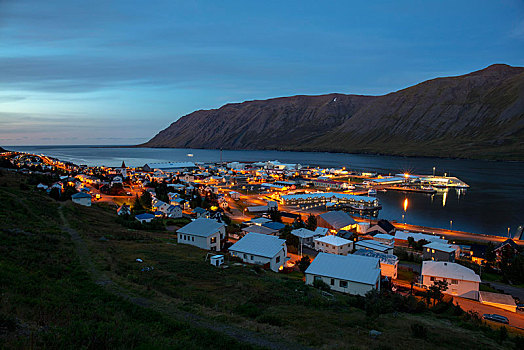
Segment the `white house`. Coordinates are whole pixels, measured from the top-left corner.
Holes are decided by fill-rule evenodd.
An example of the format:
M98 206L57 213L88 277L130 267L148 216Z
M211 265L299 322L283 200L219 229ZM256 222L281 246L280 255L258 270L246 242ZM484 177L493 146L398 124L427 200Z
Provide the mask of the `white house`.
M373 250L359 249L353 254L355 255L372 257L377 258L380 260L381 275L388 278L393 279L397 279L398 264L399 260L397 256L390 254L384 254Z
M422 284L427 287L430 287L435 281L442 280L448 282L448 289L443 293L459 296L472 292L478 293L479 289L479 285L481 281L479 276L472 270L466 267L456 263L440 261L423 261L421 274L422 278Z
M365 256L349 255L345 256L323 253L319 253L310 265L305 272L306 278L306 284L313 285L315 280L320 280L329 285L332 290L350 294L363 295L372 290L380 290L380 270L379 259Z
M225 225L212 219L204 218L199 218L179 229L177 232L178 243L193 245L203 249L216 251L220 251L222 242L225 238Z
M314 231L309 230L305 228L300 228L291 231L291 234L298 237L300 242L303 244L308 245L313 245L313 238L318 236L317 235Z
M385 254L393 254L393 245L387 245L374 240L363 240L355 242L355 249L364 249L376 251Z
M145 214L140 214L135 216L135 219L141 222L142 223L148 223L152 221L155 217L156 216L150 213L143 213Z
M92 196L89 194L81 192L74 194L71 196L72 202L80 205L87 206L91 206L91 204Z
M271 270L276 272L283 267L287 256L287 250L286 241L275 236L251 232L246 235L229 248L229 251L232 255L240 258L247 263L263 265L268 264Z
M353 242L344 238L332 235L326 235L328 236L321 237L314 239L315 246L315 250L326 253L334 254L339 255L347 255L353 248Z

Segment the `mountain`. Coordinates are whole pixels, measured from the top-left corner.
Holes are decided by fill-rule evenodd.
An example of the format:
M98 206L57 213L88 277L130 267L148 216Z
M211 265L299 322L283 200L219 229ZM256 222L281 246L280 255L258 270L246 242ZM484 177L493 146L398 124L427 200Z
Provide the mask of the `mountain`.
M466 75L433 79L399 91L380 96L332 94L316 96L296 96L229 104L217 109L196 111L180 118L141 147L209 148L240 149L265 149L388 154L392 155L476 158L508 160L524 160L524 68L498 64Z
M0 153L5 152L7 151L1 147L0 148Z

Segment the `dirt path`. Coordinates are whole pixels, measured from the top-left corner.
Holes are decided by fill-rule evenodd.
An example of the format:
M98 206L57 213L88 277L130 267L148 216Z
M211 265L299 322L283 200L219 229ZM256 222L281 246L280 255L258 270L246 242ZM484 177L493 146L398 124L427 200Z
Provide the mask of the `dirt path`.
M201 316L181 310L169 304L160 303L150 299L135 295L133 292L117 284L96 268L91 258L87 245L79 233L75 230L71 228L63 213L62 209L64 204L62 203L59 209L59 214L63 224L62 229L69 234L75 246L76 251L82 264L92 276L96 284L103 286L106 290L127 300L138 306L145 307L166 314L172 318L181 321L189 322L192 326L213 330L227 335L235 339L240 342L270 349L309 349L302 345L294 343L288 343L281 340L273 339L268 335L258 333L229 324L226 324L208 320Z

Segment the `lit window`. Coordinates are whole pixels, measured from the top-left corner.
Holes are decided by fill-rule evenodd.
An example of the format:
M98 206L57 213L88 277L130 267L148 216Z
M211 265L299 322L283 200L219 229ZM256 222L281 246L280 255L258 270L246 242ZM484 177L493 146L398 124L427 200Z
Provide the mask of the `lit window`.
M458 280L454 279L452 279L451 282L451 284L457 285L458 284Z
M436 250L432 249L432 253L435 253L435 251Z

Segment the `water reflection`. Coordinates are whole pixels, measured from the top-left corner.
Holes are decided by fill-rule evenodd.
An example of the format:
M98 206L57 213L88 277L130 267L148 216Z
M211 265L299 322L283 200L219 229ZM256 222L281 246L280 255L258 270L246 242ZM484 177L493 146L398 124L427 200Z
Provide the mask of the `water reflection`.
M444 208L446 205L447 197L447 193L448 193L447 189L443 192L443 196L442 205Z

